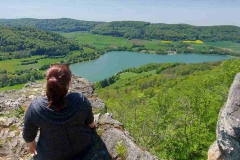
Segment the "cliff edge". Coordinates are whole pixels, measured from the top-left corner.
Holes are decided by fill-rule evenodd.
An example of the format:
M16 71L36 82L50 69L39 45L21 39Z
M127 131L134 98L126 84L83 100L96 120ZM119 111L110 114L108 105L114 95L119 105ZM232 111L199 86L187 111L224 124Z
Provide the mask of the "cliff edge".
M146 160L157 160L157 157L152 155L148 152L143 150L135 144L134 139L130 135L124 128L122 124L113 118L111 113L107 113L107 109L103 101L96 96L94 92L93 84L86 79L74 76L72 80L72 84L70 88L70 92L83 92L88 98L93 108L94 115L96 127L96 131L93 137L93 145L85 159L98 160L116 159L139 160L137 159ZM22 137L22 133L24 113L31 101L33 99L39 96L45 96L45 83L30 83L26 84L24 88L20 90L16 90L6 91L0 93L0 158L5 159L31 159L31 156L28 152L27 147Z

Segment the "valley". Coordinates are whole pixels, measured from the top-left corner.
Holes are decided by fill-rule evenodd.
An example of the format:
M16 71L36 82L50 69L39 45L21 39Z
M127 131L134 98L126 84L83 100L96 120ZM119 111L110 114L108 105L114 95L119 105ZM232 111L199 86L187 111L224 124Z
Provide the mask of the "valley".
M83 21L63 18L65 19L34 19L0 20L0 91L21 89L28 82L43 82L46 70L52 63L63 63L69 65L73 73L94 82L95 94L92 98L100 97L106 105L109 112L113 113L114 117L121 122L133 137L140 148L149 151L160 159L167 159L172 160L181 159L198 160L207 158L207 151L209 147L215 140L216 123L219 111L226 101L229 88L235 76L240 70L240 40L239 35L240 27L234 26L195 26L183 24L154 24L146 22L132 21L99 22L89 21Z

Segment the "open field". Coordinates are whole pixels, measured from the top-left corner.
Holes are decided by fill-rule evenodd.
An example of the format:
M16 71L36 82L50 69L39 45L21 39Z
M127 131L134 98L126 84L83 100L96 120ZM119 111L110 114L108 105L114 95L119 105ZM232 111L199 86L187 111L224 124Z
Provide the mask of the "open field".
M19 90L23 88L25 84L18 84L20 85L9 86L1 88L0 87L0 92L8 90L15 90L13 89L18 90Z
M134 43L140 45L146 45L144 46L148 49L158 49L162 47L160 45L161 41L159 40L149 40L135 39L129 40L125 38L121 37L105 36L87 33L88 32L74 32L70 33L59 33L62 35L66 37L67 38L72 38L76 40L81 44L89 44L95 46L95 47L100 49L108 47L127 47L127 48L131 47Z
M138 73L128 72L127 72L120 74L120 80L125 80L129 78L134 78L132 79L136 78L140 78L139 77L151 74L153 75L156 74L156 70L154 70L147 72L143 72L139 74Z
M76 32L67 32L69 33L63 32L55 32L67 38L73 39L79 37L77 36L82 36L86 34L88 34L88 32L86 31L80 31Z
M77 40L80 44L89 44L94 46L98 49L102 49L107 47L111 47L115 48L120 47L125 47L129 48L130 47L134 44L140 45L144 45L146 49L150 50L154 50L163 49L169 45L177 45L181 43L179 42L168 41L154 40L156 39L151 40L135 39L129 40L126 38L120 37L106 36L88 33L89 32L73 32L69 33L59 33L62 35L67 38L73 39ZM240 52L240 43L230 42L232 41L214 42L203 42L199 40L200 41L183 41L190 46L194 49L201 50L209 49L209 47L218 47L227 50L227 51ZM181 41L182 44L184 42L182 41Z
M10 60L0 61L0 68L3 70L7 70L7 72L15 72L17 70L26 70L31 68L34 69L38 69L42 66L46 64L49 64L59 62L62 60L64 60L64 58L59 58L53 59L49 58L43 59L38 60L38 63L26 65L21 65L21 61L26 60L38 58L41 56L32 56L31 58L15 59Z
M112 45L116 45L120 47L124 46L125 47L131 47L132 44L127 42L129 41L125 38L120 37L106 36L99 35L93 34L91 34L87 32L72 32L70 33L59 33L63 36L67 38L72 38L76 40L81 44L89 44L94 46L99 49L108 47Z
M223 41L221 42L207 42L206 44L213 46L220 47L220 48L229 49L233 51L234 52L240 52L240 43L237 43L229 41Z
M10 90L15 90L13 89L18 90L19 90L23 88L25 85L26 84L19 84L17 85L9 86L1 88L0 87L0 92ZM43 82L46 80L44 79L40 79L42 80L38 80L35 82Z
M206 49L210 47L210 45L206 44L189 44L193 49L202 50Z

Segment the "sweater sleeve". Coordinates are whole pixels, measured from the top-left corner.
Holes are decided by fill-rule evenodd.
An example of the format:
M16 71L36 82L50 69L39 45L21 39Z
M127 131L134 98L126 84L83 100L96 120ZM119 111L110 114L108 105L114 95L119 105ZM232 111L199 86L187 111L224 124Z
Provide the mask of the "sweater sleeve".
M24 123L23 132L23 136L24 140L28 143L33 141L34 140L35 140L37 134L38 128L34 123L32 118L32 114L34 113L32 113L34 109L33 107L33 103L31 103L31 104L28 108L25 114Z
M84 102L88 109L87 116L85 121L85 125L86 123L87 125L93 123L94 119L93 112L92 113L92 108L91 104L88 99L84 96Z

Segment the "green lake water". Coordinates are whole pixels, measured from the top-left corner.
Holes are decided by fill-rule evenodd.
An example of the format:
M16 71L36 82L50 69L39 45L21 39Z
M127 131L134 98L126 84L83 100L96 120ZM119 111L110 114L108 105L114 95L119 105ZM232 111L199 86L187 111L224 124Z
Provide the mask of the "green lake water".
M109 77L122 70L131 67L138 67L145 64L152 63L159 63L174 62L193 63L208 62L212 62L219 61L227 59L231 59L231 57L230 56L218 55L213 55L193 54L189 54L167 55L160 55L140 53L135 52L121 51L114 51L107 53L95 60L73 64L71 65L70 66L71 71L75 74L85 78L93 82L99 81Z

